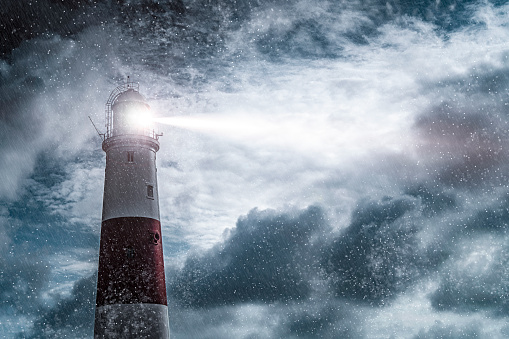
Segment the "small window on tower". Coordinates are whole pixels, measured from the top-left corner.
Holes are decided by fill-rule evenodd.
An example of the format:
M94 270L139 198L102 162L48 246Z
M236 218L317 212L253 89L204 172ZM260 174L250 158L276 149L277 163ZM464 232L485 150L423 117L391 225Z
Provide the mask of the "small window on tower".
M154 196L154 189L153 185L147 185L147 197L149 198L153 198Z
M127 161L130 163L134 162L134 151L128 151L127 154Z
M135 257L135 251L133 247L130 246L125 249L126 251L126 257L129 259L131 259Z

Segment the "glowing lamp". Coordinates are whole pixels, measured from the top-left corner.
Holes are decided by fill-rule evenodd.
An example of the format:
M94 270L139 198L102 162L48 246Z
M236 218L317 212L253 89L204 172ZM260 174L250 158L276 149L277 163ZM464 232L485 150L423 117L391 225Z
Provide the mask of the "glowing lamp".
M141 127L143 128L150 127L152 124L153 119L149 108L143 108L139 109L135 109L129 112L128 115L129 124L135 127Z
M152 117L150 111L150 106L145 102L145 98L138 92L133 89L129 89L118 96L113 103L111 107L113 112L113 135L138 134L145 134L145 130L151 126L152 122Z

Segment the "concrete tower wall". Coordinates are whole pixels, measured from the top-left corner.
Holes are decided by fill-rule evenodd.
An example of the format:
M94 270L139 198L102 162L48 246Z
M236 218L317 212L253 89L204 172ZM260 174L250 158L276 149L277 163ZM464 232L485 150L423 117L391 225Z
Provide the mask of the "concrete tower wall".
M103 147L106 153L106 165L102 221L118 217L145 217L159 219L159 211L156 166L156 152L159 148L159 144L153 139L149 137L138 136L134 137L118 136L106 140Z

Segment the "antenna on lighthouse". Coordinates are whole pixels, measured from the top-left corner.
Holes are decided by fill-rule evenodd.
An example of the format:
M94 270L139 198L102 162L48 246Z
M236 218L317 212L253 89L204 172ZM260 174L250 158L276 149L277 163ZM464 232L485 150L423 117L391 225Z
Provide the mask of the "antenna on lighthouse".
M101 139L104 141L105 137L105 133L100 133L100 132L92 120L90 116L88 116L93 126Z

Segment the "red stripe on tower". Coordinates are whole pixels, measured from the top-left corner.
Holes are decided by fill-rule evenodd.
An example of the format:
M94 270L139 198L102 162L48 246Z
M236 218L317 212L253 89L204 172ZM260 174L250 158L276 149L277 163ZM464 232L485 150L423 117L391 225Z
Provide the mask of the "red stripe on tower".
M101 240L106 239L101 243L99 267L108 267L99 271L97 289L97 305L147 303L167 305L161 238L160 224L158 220L147 218L126 217L110 219L103 222L101 228Z
M161 229L159 218L159 208L156 169L156 153L159 149L158 135L146 124L149 107L138 90L137 86L128 80L126 84L118 87L112 92L106 106L106 120L107 130L103 143L103 149L106 153L106 164L102 219L94 333L95 338L141 337L146 338L169 338L169 329Z

